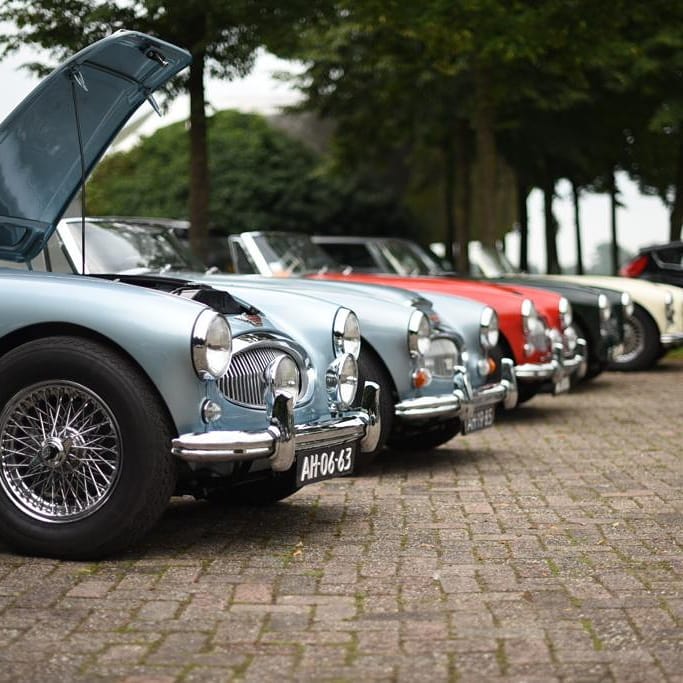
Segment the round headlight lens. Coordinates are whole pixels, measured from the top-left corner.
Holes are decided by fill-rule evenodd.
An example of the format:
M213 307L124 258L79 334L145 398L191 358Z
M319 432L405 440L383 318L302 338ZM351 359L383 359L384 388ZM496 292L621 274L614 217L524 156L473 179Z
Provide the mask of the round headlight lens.
M491 349L498 343L499 333L499 323L497 314L494 309L487 306L482 312L480 320L480 341L483 348L487 349Z
M600 311L600 318L602 322L606 322L610 319L611 315L611 306L607 297L605 294L598 294L598 304Z
M298 366L294 360L287 355L281 355L270 363L270 365L265 370L267 382L274 396L278 392L283 392L295 399L298 397L301 385L301 378Z
M561 297L558 306L562 328L565 329L571 326L573 321L573 313L571 305L569 301L565 297Z
M224 375L229 367L232 351L232 336L230 327L226 319L221 315L209 309L205 309L198 316L193 328L191 344L192 361L196 372L200 379L216 379Z
M358 375L358 365L356 360L350 353L344 356L338 357L331 365L328 369L326 381L329 394L331 399L339 404L341 408L347 408L351 406L355 397L359 380Z
M409 321L408 338L408 345L411 355L424 354L428 352L431 344L431 324L426 314L421 311L416 310L412 314Z
M633 316L634 312L634 305L633 300L629 292L622 292L621 297L621 302L624 309L625 316L629 318Z
M524 299L521 308L523 327L525 334L529 334L537 331L538 323L539 322L538 313L533 302L528 299Z
M356 314L350 310L345 308L340 308L335 315L333 326L333 346L336 355L351 354L357 359L359 355L361 346L361 340L360 325Z

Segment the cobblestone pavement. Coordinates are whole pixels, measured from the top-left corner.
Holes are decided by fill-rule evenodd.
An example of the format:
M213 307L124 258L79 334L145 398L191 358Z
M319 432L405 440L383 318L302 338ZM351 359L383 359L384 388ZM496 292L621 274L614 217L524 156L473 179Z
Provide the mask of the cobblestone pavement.
M670 361L648 374L604 376L566 397L539 397L488 431L457 438L439 450L418 454L386 453L361 476L311 486L272 508L219 509L189 500L174 500L159 527L135 550L112 561L88 564L19 557L0 545L0 680L157 682L245 680L416 681L683 681L683 512L682 473L683 363Z

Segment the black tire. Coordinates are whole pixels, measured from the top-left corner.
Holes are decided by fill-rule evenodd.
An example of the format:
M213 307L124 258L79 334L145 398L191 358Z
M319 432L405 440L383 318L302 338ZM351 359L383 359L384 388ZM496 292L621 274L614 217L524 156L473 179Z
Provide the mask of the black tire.
M432 426L424 429L423 431L412 434L404 434L395 439L390 438L388 444L392 449L400 451L425 451L432 450L441 445L449 441L459 433L462 426L460 420L453 420L445 423Z
M358 360L359 376L359 389L354 406L359 408L364 381L375 381L380 387L380 407L381 433L375 450L357 455L355 469L357 471L370 464L385 445L393 428L394 414L394 401L393 382L386 367L377 357L372 350L362 346Z
M530 400L538 394L541 387L539 382L528 383L520 382L518 385L518 399L517 406L518 406Z
M632 371L640 371L649 369L656 363L660 352L659 330L653 319L640 305L636 304L633 316L624 322L624 352L615 358L609 366L611 370Z
M121 550L141 538L161 517L175 488L176 462L169 449L173 430L163 405L146 377L129 361L103 344L80 338L56 336L29 342L0 357L0 446L5 454L0 464L0 536L21 552L69 559L94 560ZM39 423L44 421L50 425L49 437ZM55 482L49 491L45 481Z
M289 497L299 490L296 484L296 468L294 465L290 470L280 473L273 473L267 478L247 482L211 492L208 497L209 502L222 505L246 505L263 506L273 504Z

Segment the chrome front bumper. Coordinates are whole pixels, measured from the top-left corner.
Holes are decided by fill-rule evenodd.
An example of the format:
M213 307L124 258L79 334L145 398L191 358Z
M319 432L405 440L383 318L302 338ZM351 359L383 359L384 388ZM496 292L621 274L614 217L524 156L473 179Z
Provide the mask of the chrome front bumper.
M406 420L419 420L437 417L458 417L465 419L471 416L475 409L494 405L503 402L506 408L513 407L517 402L517 386L514 371L514 365L511 359L503 359L501 363L502 369L502 378L500 382L476 389L472 388L466 368L462 366L457 366L454 375L454 393L437 396L407 399L395 405L395 417Z
M575 356L565 359L562 344L553 345L552 359L545 363L528 363L515 366L514 371L517 380L523 382L544 382L549 380L556 385L560 384L563 380L575 374L577 379L583 378L587 371L587 362L586 341L578 338Z
M663 347L668 349L683 346L683 332L675 332L671 333L665 333L660 336L660 342Z
M338 418L301 425L294 425L294 411L292 398L284 393L277 394L274 401L270 424L266 430L253 432L231 430L184 434L172 440L172 453L188 463L205 463L234 462L269 458L273 471L287 471L294 463L296 451L309 450L360 439L360 452L373 451L377 445L381 430L379 406L380 388L375 382L365 382L360 410L351 411Z

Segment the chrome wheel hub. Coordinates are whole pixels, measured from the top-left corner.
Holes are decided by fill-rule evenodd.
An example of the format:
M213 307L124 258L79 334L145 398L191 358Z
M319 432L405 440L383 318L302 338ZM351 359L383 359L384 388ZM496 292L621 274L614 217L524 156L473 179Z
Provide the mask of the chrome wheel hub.
M624 323L624 335L623 352L616 357L615 361L619 363L625 363L630 362L637 358L643 352L645 345L645 333L643 327L637 319L632 318Z
M69 522L88 517L108 500L118 480L121 464L121 437L117 421L102 399L89 389L76 383L56 381L34 385L23 390L11 398L0 416L0 486L15 505L31 517L50 522Z

